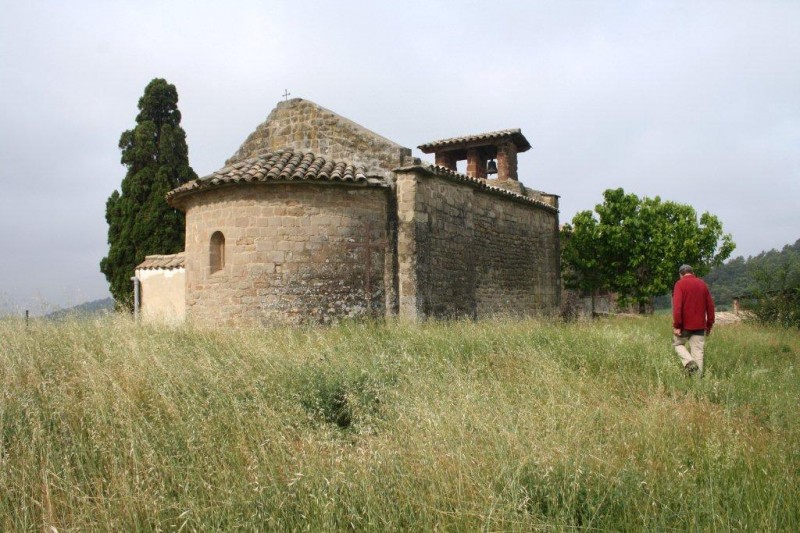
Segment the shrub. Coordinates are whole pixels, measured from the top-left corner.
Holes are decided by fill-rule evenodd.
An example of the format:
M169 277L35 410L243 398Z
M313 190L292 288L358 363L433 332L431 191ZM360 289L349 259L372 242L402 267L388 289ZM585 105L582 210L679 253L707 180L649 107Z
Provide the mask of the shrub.
M350 429L358 422L362 422L366 416L375 414L379 403L377 394L369 375L365 372L350 373L347 368L336 368L331 365L325 365L312 368L300 376L298 390L300 404L316 420L334 425L341 429Z
M760 297L752 304L750 309L757 321L763 324L772 324L781 326L787 328L793 327L800 328L800 287L797 288L776 292Z

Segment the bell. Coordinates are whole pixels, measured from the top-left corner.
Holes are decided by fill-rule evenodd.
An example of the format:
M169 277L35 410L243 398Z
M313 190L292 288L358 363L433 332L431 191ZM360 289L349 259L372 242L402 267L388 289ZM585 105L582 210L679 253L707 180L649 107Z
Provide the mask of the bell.
M497 166L494 160L492 158L487 164L487 166L486 171L487 175L497 174L498 171Z

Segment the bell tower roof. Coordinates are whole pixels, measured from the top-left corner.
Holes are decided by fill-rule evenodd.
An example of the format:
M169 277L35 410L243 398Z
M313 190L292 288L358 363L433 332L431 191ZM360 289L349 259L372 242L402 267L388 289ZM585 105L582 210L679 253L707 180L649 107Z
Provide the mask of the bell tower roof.
M475 178L487 179L487 173L498 173L498 181L505 182L509 180L518 181L517 168L517 153L529 150L531 145L519 129L509 129L498 131L445 139L431 142L417 146L423 153L435 153L436 165L455 171L458 161L467 160L466 174ZM498 159L497 166L491 165L487 168L487 162Z
M498 144L504 144L510 141L514 143L518 153L529 150L532 147L519 128L516 128L465 136L456 137L433 141L417 146L421 151L426 154L459 150L465 150L470 148L496 146Z

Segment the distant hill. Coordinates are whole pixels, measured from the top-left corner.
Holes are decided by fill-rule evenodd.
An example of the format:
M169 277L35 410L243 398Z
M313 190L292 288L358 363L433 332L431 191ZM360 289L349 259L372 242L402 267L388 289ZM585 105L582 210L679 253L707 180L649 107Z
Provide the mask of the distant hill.
M730 304L734 297L779 291L800 286L800 238L794 244L785 246L779 251L774 249L746 259L741 256L735 258L723 265L714 269L704 278L718 304Z
M110 297L83 303L66 309L61 309L45 315L45 319L59 319L71 316L88 316L108 313L114 311L114 302L113 298Z

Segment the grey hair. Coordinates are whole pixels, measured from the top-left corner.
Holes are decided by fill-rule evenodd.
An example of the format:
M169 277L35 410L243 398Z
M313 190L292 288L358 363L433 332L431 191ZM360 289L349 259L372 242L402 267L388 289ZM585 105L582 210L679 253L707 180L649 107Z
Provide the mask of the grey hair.
M680 266L679 270L679 274L683 275L684 274L689 273L693 273L693 270L691 266L687 264L684 264Z

